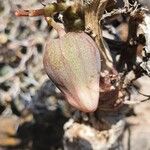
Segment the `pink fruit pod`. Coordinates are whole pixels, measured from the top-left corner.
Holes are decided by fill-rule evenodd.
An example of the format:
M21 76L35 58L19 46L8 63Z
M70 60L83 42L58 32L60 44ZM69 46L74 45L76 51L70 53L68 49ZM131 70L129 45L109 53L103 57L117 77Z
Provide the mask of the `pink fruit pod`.
M80 110L84 112L92 112L96 110L98 106L99 98L99 91L100 91L99 87L100 73L101 65L99 49L93 39L85 33L83 32L68 32L61 37L57 39L52 39L46 42L45 52L43 60L44 66L46 72L50 78L61 91L65 96L67 100L71 105Z

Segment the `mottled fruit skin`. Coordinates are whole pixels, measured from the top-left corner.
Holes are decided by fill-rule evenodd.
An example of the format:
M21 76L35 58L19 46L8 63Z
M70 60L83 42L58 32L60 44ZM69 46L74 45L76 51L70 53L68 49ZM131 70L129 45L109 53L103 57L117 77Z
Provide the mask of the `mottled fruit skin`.
M99 91L100 69L100 56L98 48L96 44L90 36L83 32L76 33L74 32L70 32L64 35L64 36L57 39L52 39L48 41L45 48L45 52L43 60L45 70L48 75L51 79L62 92L65 96L69 103L76 108L84 112L92 112L96 110L98 105L99 97Z

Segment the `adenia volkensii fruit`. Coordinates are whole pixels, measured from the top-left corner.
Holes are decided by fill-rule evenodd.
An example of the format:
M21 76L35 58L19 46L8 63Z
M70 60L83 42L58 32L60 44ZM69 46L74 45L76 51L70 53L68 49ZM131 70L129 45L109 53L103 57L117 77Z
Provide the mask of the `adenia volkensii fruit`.
M43 60L45 70L48 75L51 79L62 92L65 96L69 103L76 108L84 112L91 112L95 111L98 105L99 99L99 91L100 69L100 56L98 48L96 44L90 36L83 32L68 32L61 37L47 41L45 49L45 52Z
M67 32L58 25L51 17L47 17L47 14L43 13L43 9L38 10L22 10L16 11L16 16L33 16L44 15L47 22L51 26L58 32L59 36L57 39L49 39L46 43L44 55L43 60L44 68L46 72L50 78L61 91L65 96L67 100L71 105L80 110L84 112L92 112L96 110L98 106L99 100L99 94L100 90L99 86L101 65L99 49L93 39L88 35L82 31L71 32Z

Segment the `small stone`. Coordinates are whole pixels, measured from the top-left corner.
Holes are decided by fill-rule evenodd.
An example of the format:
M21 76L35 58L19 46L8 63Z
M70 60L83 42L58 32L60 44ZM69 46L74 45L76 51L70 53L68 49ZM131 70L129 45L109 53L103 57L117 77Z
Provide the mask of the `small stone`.
M7 43L8 39L7 35L2 33L0 35L0 44L4 44Z

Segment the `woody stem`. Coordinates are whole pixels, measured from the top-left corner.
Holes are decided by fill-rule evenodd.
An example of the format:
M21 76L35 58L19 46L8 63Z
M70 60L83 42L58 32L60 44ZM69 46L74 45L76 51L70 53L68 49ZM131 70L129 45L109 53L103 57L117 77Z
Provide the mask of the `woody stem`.
M17 16L29 16L31 17L34 16L32 17L37 16L44 16L44 9L30 10L26 10L20 9L16 11L15 14Z

